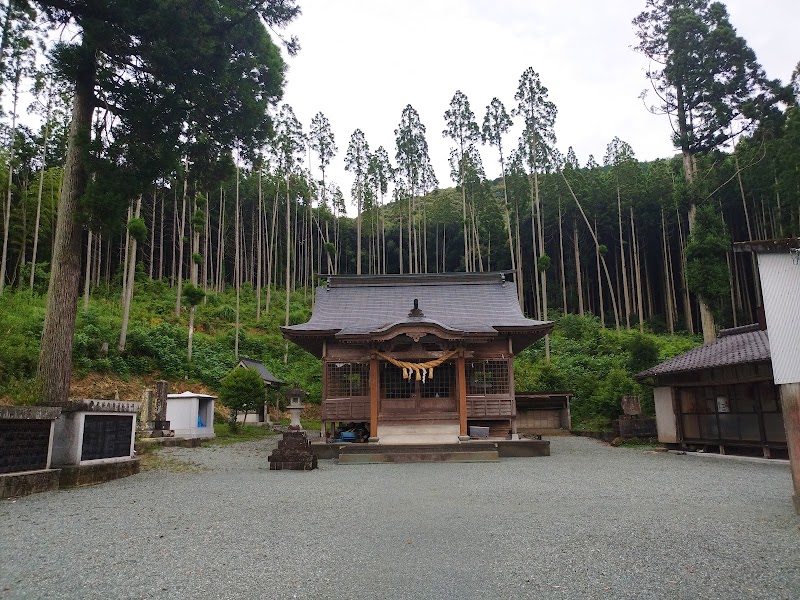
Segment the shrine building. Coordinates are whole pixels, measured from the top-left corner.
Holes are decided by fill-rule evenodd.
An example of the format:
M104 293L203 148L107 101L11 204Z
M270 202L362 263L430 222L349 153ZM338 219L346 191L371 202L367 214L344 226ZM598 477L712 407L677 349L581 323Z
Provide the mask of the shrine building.
M281 328L285 337L322 360L322 391L321 414L324 437L332 440L338 424L362 423L369 433L369 441L383 444L454 443L468 439L470 429L503 438L516 434L517 412L514 391L513 356L552 331L553 323L526 319L521 310L511 272L445 274L332 276L317 289L315 305L309 322Z

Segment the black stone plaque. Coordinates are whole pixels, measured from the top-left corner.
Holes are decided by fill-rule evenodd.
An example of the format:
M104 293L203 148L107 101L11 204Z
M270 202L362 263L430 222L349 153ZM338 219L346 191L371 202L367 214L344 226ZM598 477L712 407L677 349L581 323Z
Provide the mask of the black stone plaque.
M0 420L0 473L10 473L45 469L47 465L47 459L50 435L51 420L27 420L12 419L8 420Z
M118 457L129 457L131 449L132 416L128 415L85 415L81 461Z

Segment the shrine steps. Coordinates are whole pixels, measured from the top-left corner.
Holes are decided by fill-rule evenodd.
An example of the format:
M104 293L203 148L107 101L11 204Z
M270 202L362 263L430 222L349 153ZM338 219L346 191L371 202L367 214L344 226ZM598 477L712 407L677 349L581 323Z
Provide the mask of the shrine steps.
M354 445L341 448L338 457L340 465L434 462L432 463L498 462L500 457L496 445L491 443L481 444L401 444L391 445L382 443L373 445Z

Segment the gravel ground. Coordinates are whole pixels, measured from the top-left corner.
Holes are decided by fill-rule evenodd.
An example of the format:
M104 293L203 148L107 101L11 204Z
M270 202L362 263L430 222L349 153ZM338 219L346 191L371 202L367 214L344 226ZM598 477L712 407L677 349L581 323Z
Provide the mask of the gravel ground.
M551 458L504 459L498 464L431 464L341 466L326 460L313 472L269 472L266 459L275 439L231 446L161 450L162 468L98 486L0 501L0 598L410 598L573 598L800 599L800 519L793 513L788 465L705 459L633 449L614 449L584 438L553 438Z

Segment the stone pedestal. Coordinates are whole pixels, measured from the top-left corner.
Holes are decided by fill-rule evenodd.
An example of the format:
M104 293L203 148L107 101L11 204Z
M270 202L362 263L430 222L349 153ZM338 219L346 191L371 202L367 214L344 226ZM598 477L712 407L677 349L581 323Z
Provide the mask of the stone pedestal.
M289 431L284 434L277 447L268 458L270 470L311 470L317 468L317 457L312 451L311 444L304 431Z

